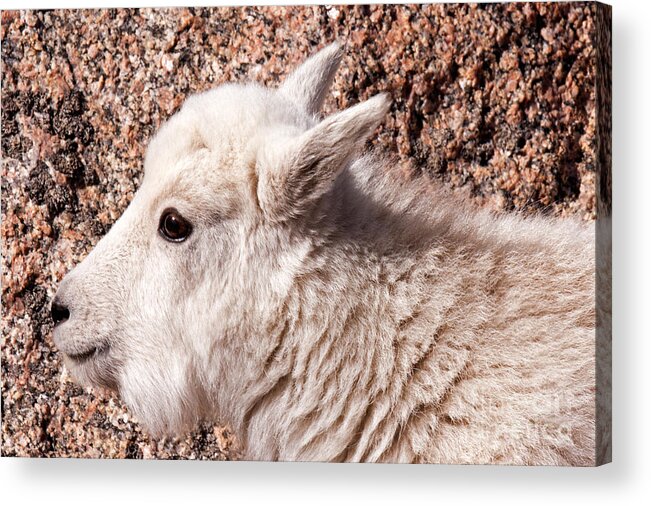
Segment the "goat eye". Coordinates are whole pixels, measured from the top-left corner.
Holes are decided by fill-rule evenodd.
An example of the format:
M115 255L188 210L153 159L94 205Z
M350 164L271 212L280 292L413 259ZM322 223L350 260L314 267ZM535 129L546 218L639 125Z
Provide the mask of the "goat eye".
M178 213L176 209L170 208L163 211L159 223L159 233L167 240L173 242L182 242L189 236L192 231L192 227L190 223Z

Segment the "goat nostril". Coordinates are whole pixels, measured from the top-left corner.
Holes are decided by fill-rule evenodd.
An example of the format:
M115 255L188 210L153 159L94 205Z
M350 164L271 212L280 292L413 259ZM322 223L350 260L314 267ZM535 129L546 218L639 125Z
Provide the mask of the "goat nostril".
M51 315L55 325L64 322L69 319L70 315L68 308L58 302L54 301L51 307Z

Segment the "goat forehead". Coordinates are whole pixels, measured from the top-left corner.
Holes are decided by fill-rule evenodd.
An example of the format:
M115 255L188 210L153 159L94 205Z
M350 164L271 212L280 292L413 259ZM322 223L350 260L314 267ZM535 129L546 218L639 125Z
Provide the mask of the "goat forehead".
M192 155L172 163L167 167L147 174L136 196L138 202L133 207L138 209L138 213L156 221L164 208L173 207L180 211L186 218L210 221L212 216L228 217L233 216L251 197L249 193L251 175L247 175L244 170L220 170L220 162L208 149L201 149Z
M286 117L292 115L291 107L278 99L273 91L254 85L226 85L188 98L181 110L165 123L150 142L145 159L145 177L151 173L157 178L178 170L179 163L194 156L196 152L205 149L211 151L215 170L224 169L233 169L236 161L246 159L249 152L256 147L252 145L259 133L276 123L286 123L291 120Z
M182 113L191 118L202 138L204 144L210 149L217 150L230 148L246 144L259 133L273 125L294 123L301 120L297 108L287 102L273 90L267 89L254 84L246 85L227 85L190 97L183 106Z
M300 130L307 128L312 120L300 109L272 90L253 84L243 85L226 85L188 98L180 111L167 121L150 142L145 159L145 177L142 185L149 188L148 193L159 194L157 201L183 190L185 194L199 191L203 196L207 192L214 192L224 201L250 187L254 178L255 159L259 150L260 144L271 131Z

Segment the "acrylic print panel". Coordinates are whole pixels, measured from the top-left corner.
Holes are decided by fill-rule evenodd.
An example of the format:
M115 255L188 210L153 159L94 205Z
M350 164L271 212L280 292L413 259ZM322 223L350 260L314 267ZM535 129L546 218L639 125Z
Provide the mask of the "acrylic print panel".
M2 12L2 318L2 452L3 456L287 460L592 466L610 462L610 8L596 2L534 3L99 10L7 11Z

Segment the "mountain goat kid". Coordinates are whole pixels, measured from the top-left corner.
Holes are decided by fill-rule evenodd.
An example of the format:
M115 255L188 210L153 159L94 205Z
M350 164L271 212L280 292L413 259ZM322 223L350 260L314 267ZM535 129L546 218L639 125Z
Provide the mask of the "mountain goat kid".
M390 109L384 93L321 120L318 114L342 56L342 47L333 43L306 61L277 89L231 83L190 98L149 143L143 183L127 210L85 260L64 278L53 302L54 338L68 368L81 383L114 388L145 427L154 435L177 434L204 419L230 422L248 459L390 462L549 464L589 465L595 462L595 385L594 234L592 227L569 220L499 216L467 206L426 181L408 181L392 163L359 151Z

